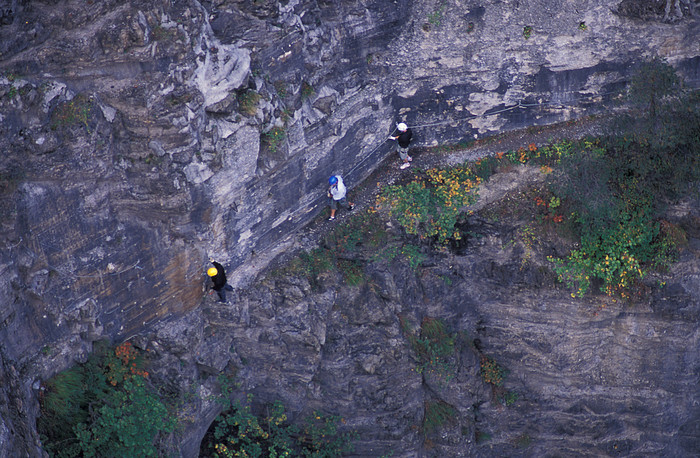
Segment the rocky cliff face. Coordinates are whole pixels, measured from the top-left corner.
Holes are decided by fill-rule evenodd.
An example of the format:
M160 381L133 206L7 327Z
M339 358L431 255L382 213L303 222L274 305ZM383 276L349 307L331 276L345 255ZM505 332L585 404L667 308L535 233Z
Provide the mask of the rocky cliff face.
M325 180L332 173L342 173L355 186L392 150L385 138L399 119L414 127L418 146L461 141L506 130L576 118L611 106L637 62L652 56L666 57L691 84L697 84L700 55L692 2L678 3L673 9L643 8L634 2L426 2L346 2L116 1L23 2L12 0L0 7L0 138L1 209L0 350L3 382L0 433L4 456L37 455L35 383L83 359L97 338L135 339L158 352L162 378L179 388L195 381L206 390L205 374L237 366L247 389L261 392L261 400L283 397L299 413L307 404L332 405L371 435L359 452L369 455L392 449L408 456L418 450L421 437L410 429L425 398L421 378L411 374L396 314L435 315L456 320L455 329L473 331L485 306L508 301L483 299L468 281L452 292L418 282L405 285L380 269L376 276L386 283L377 297L355 289L310 294L310 285L282 279L240 293L240 307L225 310L207 303L202 272L209 255L228 265L234 285L247 287L271 258L292 244L291 234L320 213ZM184 456L191 456L217 408L204 403L193 407L201 420L189 425L181 442ZM488 338L498 348L504 323L518 322L517 311L501 305L502 318L490 315ZM639 324L634 316L625 319L651 344L659 339L653 320ZM663 431L676 431L680 424L694 438L690 411L682 411ZM594 412L601 419L614 409L576 404L568 419ZM465 349L461 383L472 387L474 353ZM666 323L674 346L692 331ZM562 359L585 347L542 343L540 348L559 348ZM457 404L471 406L484 393L466 389ZM443 446L461 451L472 433ZM624 326L606 336L615 341L628 339ZM676 369L682 380L688 380L694 363ZM437 294L454 299L422 309ZM341 313L347 301L356 316ZM620 402L631 390L611 395ZM567 410L556 402L550 412ZM589 343L600 337L591 330Z

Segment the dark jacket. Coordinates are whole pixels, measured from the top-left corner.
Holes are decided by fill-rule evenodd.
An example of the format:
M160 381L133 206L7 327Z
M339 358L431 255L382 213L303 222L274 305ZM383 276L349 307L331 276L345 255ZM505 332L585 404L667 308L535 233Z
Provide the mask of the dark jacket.
M216 262L211 262L217 270L217 274L213 277L209 277L213 280L214 285L213 289L217 291L222 289L226 285L227 281L223 266Z
M398 134L398 145L402 148L407 148L409 145L412 138L412 131L409 127L405 132L403 132L396 130L395 134L392 136L397 136Z

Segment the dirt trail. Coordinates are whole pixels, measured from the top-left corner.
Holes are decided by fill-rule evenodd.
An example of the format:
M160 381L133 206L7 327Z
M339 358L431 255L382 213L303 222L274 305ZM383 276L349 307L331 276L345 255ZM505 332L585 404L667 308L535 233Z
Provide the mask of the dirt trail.
M416 147L409 150L413 158L412 166L403 170L399 168L401 164L397 155L391 154L380 165L362 184L348 191L348 198L356 204L356 208L361 210L373 205L381 185L396 183L400 179L410 177L414 168L426 169L453 166L498 153L525 147L532 143L539 147L562 139L578 139L602 134L607 118L598 116L546 126L531 128L508 132L476 141L468 147L447 152L441 151L437 148ZM308 237L317 232L324 232L330 229L332 225L342 224L344 218L348 218L348 213L341 210L337 219L332 222L326 221L327 214L323 213L324 218L312 223L301 231ZM503 183L511 189L513 184Z

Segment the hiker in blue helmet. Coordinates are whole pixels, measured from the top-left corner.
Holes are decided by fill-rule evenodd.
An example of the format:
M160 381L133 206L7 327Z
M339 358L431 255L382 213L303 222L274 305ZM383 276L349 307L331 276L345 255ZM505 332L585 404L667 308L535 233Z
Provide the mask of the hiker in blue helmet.
M335 218L336 212L339 207L345 208L349 211L352 211L354 207L354 203L348 203L346 196L347 191L342 178L340 175L334 175L329 178L329 187L327 191L327 196L329 200L329 206L331 210L329 221L333 221Z

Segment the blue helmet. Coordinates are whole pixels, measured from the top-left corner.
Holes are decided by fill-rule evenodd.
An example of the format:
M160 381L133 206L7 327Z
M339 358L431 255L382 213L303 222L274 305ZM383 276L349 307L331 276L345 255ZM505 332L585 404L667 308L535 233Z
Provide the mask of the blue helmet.
M331 186L337 183L338 181L337 177L335 176L331 176L328 181Z

